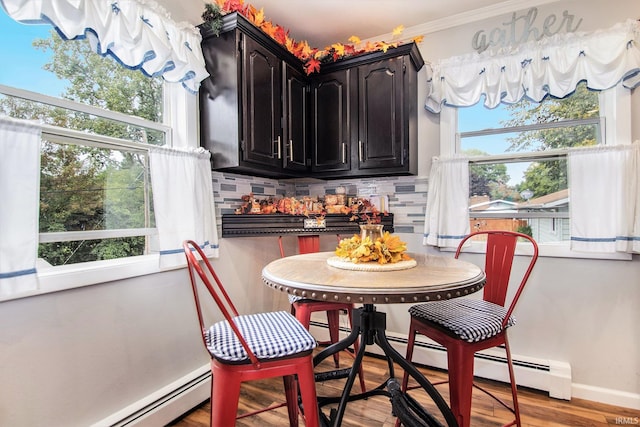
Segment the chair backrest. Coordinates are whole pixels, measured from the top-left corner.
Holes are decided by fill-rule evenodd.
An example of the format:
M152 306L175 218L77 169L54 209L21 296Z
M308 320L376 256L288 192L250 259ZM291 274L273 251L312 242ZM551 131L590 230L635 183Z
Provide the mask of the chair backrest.
M470 239L477 236L486 236L486 248L485 267L486 281L483 291L483 299L498 305L505 306L516 246L518 239L530 242L532 249L528 266L520 281L519 285L511 302L504 320L505 326L514 309L527 282L538 257L538 245L532 237L521 233L508 231L479 231L467 235L460 243L455 254L455 258L459 257L465 243Z
M230 325L234 333L242 345L249 358L256 369L260 368L260 362L249 347L245 339L242 335L232 317L238 316L238 312L211 264L198 244L190 239L183 242L184 252L187 260L188 268L196 309L202 333L202 337L205 348L209 351L207 346L206 335L208 328L205 324L198 289L198 277L214 300L216 304ZM201 268L204 264L205 269Z
M283 238L281 234L278 238L278 242L280 254L283 259L285 255L285 254L283 246ZM310 253L304 249L307 249L305 248L300 248L299 246L299 253ZM336 234L338 243L339 244L341 240L341 234Z

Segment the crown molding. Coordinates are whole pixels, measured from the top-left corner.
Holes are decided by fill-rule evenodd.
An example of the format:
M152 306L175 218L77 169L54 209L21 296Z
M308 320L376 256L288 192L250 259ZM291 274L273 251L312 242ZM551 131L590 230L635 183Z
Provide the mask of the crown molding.
M561 0L509 0L489 6L464 12L444 18L426 22L415 26L405 28L403 32L403 39L409 39L417 36L424 35L460 26L505 14L523 10L551 3L559 2ZM366 40L372 40L391 39L392 34L388 33L381 36L374 37Z

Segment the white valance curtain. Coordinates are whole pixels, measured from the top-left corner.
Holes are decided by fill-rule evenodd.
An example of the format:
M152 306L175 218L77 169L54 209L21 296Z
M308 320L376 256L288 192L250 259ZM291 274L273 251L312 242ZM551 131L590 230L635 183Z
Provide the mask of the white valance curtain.
M425 216L425 224L423 240L423 244L441 247L457 247L461 239L470 232L468 206L469 184L469 162L467 157L458 157L445 159L433 158L429 181L428 195Z
M640 140L630 145L606 146L570 149L568 156L568 175L570 191L571 229L571 249L577 251L610 253L617 252L640 253Z
M182 246L184 240L191 239L201 244L206 255L210 257L218 257L218 236L217 232L210 159L210 153L202 148L186 150L155 147L150 150L150 167L155 218L158 235L161 267L182 266L185 262Z
M525 97L538 102L548 95L563 97L573 92L578 82L585 81L588 87L595 90L604 90L621 83L630 89L640 84L640 23L632 19L608 29L590 32L558 34L547 38L513 47L508 51L488 51L450 58L431 65L432 72L428 84L428 93L424 108L439 114L443 105L459 107L475 105L484 97L484 105L491 109L502 103L515 103Z
M41 127L32 122L4 117L0 117L0 290L0 298L38 289L36 266L38 243L38 229Z
M101 55L109 54L128 68L139 69L149 76L161 76L169 82L180 83L193 94L197 92L200 82L208 76L200 46L201 36L197 28L187 23L176 23L172 21L165 10L153 0L0 0L0 4L14 20L25 23L45 23L52 24L63 38L70 39L88 37L94 50Z

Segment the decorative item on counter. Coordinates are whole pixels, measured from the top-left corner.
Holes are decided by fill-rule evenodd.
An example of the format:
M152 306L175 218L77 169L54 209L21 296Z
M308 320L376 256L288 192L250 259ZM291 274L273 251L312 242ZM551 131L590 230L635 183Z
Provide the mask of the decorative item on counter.
M336 195L337 202L335 203L338 205L346 205L347 203L346 190L344 187L337 187L335 191Z
M405 242L401 241L399 237L385 231L382 236L372 240L368 234L363 240L360 236L356 234L349 238L342 239L335 251L335 254L342 259L354 263L361 263L374 262L380 264L397 263L403 261L409 261L413 259L406 253L407 248Z
M359 224L359 226L361 233L360 235L361 241L365 241L368 238L374 242L379 238L383 238L383 224L379 223L375 224Z
M363 222L367 224L379 224L381 221L381 215L386 215L386 212L381 213L367 198L359 198L354 201L353 207L352 205L351 210L352 215L350 221L356 221Z
M380 215L386 215L386 212L381 214L366 198L349 198L351 205L340 204L339 201L344 201L346 197L344 194L327 194L324 198L324 204L316 197L304 196L301 200L294 197L284 197L279 199L275 199L271 197L260 200L251 193L241 197L242 203L240 207L234 210L235 214L251 214L253 215L278 213L290 215L317 216L323 218L325 214L336 214L351 215L350 220L364 222L368 224L375 224L381 222Z

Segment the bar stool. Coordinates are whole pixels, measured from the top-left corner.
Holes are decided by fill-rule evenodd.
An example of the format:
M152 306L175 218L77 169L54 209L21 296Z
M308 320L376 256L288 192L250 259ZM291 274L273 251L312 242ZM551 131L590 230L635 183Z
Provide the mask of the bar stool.
M328 341L318 343L324 345L329 345L339 341L339 317L341 309L346 311L349 321L349 325L352 326L352 311L354 307L353 303L345 303L329 302L307 299L289 294L288 298L291 305L291 311L305 328L309 329L311 314L315 312L326 312L330 339ZM319 250L319 236L315 235L298 236L298 246L300 254L318 252ZM366 389L362 367L359 368L359 379L361 391L365 393ZM281 257L285 257L282 236L279 236L278 241ZM339 351L333 355L335 367L339 367ZM358 351L360 341L356 340L354 344L354 352L352 356ZM338 243L341 237L337 234Z
M240 391L242 382L281 376L284 383L290 426L298 427L298 384L304 413L306 427L318 427L319 418L312 353L317 341L298 320L286 311L239 315L215 271L197 243L188 240L183 243L197 315L201 330L203 343L210 355L212 377L210 426L235 426ZM224 320L205 327L198 287L199 283L204 286L224 316ZM271 407L251 414L275 408Z
M506 330L516 323L512 315L538 257L538 246L534 239L527 235L509 231L480 231L468 235L460 242L454 258L459 257L465 243L473 237L480 236L486 239L485 273L486 277L482 300L462 297L449 300L429 302L413 305L409 310L411 318L406 357L408 361L412 360L416 334L419 333L432 339L446 348L448 361L450 405L460 427L470 427L472 391L474 386L490 396L515 415L515 419L506 426L521 425L517 394L517 386L514 376L513 363ZM484 389L474 384L474 356L476 352L499 346L505 346L513 402L511 406ZM528 263L524 272L513 284L519 284L508 306L506 299L516 247L518 239L528 244L527 253ZM406 391L408 387L408 375L404 374L401 390Z

